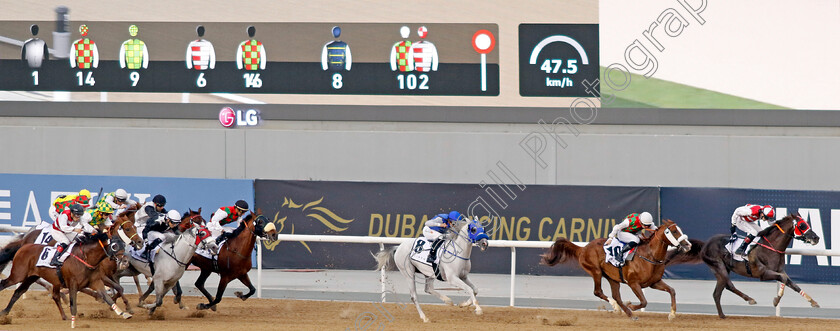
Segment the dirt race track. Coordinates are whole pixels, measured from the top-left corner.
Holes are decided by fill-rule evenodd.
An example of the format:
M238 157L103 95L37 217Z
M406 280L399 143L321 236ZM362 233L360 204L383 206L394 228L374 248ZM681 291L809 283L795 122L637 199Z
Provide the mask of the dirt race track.
M668 321L666 314L640 313L638 321L633 321L623 316L604 311L590 311L496 307L483 307L485 315L477 316L465 309L441 305L424 305L423 309L432 322L426 325L421 322L413 306L393 304L380 305L369 302L338 302L260 299L250 299L245 302L232 298L224 298L217 312L197 312L194 308L199 301L199 297L184 297L190 309L180 311L169 296L153 318L149 318L145 309L135 308L135 317L128 320L120 319L106 306L85 295L80 295L79 317L76 328L112 330L203 330L355 330L357 321L363 326L370 322L366 330L380 330L380 325L386 330L510 330L514 329L545 330L561 328L572 330L704 330L713 329L754 330L830 330L840 328L840 320L764 317L731 317L722 321L715 316L679 314L675 321ZM18 302L10 314L10 323L0 325L0 329L17 330L47 330L68 329L70 322L61 320L54 304L45 291L32 291L27 298ZM12 291L3 291L0 296L3 307L8 301ZM376 320L364 319L365 313L376 314ZM136 295L130 295L130 300L136 303ZM69 319L69 307L65 306Z

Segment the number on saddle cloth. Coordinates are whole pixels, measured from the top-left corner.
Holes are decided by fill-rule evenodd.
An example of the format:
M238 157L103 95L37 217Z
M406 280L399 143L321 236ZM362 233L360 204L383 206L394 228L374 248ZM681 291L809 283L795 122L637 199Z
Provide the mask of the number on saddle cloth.
M49 245L49 242L53 240L53 238L50 230L51 226L49 227L43 228L39 234L36 238L34 242L35 244L48 245Z
M410 254L411 259L424 264L428 264L426 261L431 249L432 242L425 239L425 237L416 238L413 244L411 253ZM440 256L440 254L437 255Z
M617 267L619 263L616 258L621 252L626 243L621 241L614 237L609 245L604 245L603 248L605 252L605 262L609 263Z

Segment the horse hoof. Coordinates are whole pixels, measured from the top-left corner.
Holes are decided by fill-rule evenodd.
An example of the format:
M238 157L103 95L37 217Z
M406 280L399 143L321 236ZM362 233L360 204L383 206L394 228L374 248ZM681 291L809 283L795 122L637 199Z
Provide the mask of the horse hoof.
M668 320L670 321L675 319L676 315L675 313L670 313L668 316Z
M758 303L753 299L751 297L748 301L748 302L750 305L754 305Z
M207 308L207 306L205 304L201 303L196 306L197 311L198 310L206 310Z
M215 305L209 308L214 312L218 311L217 310L217 306Z
M235 293L236 297L237 297L243 300L243 301L247 298L243 298L243 292L239 291L236 291Z
M133 317L133 315L129 313L124 313L120 316L125 319L129 319Z
M638 319L638 316L631 316L631 320L636 321L638 321L639 317Z
M425 323L429 323L430 321L430 319L426 317L423 317L423 322Z
M811 305L811 307L816 308L820 308L819 304L816 302L812 302Z
M452 300L451 299L447 299L443 301L444 303L445 304L449 306L453 306L454 304Z
M468 300L463 302L458 305L461 308L463 308L471 306L472 303L471 300Z
M479 315L483 315L483 310L479 309L476 309L475 312L475 314L481 316Z

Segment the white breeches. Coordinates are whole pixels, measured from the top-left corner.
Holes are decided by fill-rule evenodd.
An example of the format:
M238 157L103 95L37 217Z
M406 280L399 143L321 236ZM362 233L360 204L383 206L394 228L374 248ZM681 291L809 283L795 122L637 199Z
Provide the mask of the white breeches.
M50 231L51 236L55 239L57 243L65 244L69 244L71 242L70 241L67 235L63 232L55 229L56 228L51 228Z
M619 231L616 236L617 239L625 243L628 243L633 242L637 244L640 242L640 238L635 234L623 231Z
M762 230L758 223L758 220L757 220L753 222L749 222L740 220L735 224L737 228L746 233L753 236L757 235L758 232Z
M426 239L431 242L436 240L440 238L443 234L432 229L428 227L424 227L423 230L423 234Z

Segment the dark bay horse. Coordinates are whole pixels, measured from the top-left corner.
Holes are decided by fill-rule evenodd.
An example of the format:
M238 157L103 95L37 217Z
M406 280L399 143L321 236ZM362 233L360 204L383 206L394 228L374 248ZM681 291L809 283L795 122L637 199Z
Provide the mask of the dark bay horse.
M626 262L622 268L616 267L607 262L603 246L606 239L602 238L591 241L584 247L580 247L564 238L560 238L550 247L548 252L542 255L542 264L551 266L573 259L594 279L594 295L603 300L610 302L616 312L624 311L629 317L636 319L631 312L646 307L647 302L641 288L649 287L670 293L671 299L671 312L668 319L673 319L676 315L675 290L662 280L665 267L665 259L669 245L676 247L683 251L689 251L692 247L687 237L675 223L669 220L663 220L661 226L648 238L644 238L641 243L637 246L635 254L637 258ZM625 305L620 296L620 283L627 283L640 301L640 305ZM613 298L605 297L601 287L601 277L606 277L610 285Z
M77 292L81 289L88 287L95 290L117 315L127 319L132 316L120 310L107 294L104 287L102 274L98 266L100 262L108 258L119 260L125 260L123 240L111 240L105 232L94 236L75 246L60 270L44 267L37 267L36 263L45 246L36 244L25 244L16 252L10 276L0 282L0 291L19 283L21 284L14 293L8 305L4 310L0 311L0 315L7 315L15 303L20 297L39 277L48 281L52 286L52 297L58 308L63 320L67 319L62 307L59 294L62 287L68 288L69 292L71 315L71 328L75 328L75 321L77 313ZM62 275L60 279L58 272Z
M236 296L244 301L254 294L256 290L252 284L248 275L252 265L251 252L252 254L258 236L273 241L277 239L277 232L273 223L263 216L261 210L257 209L256 216L253 212L246 217L232 234L219 251L217 263L198 254L193 255L191 263L201 269L200 274L196 281L195 285L208 300L208 304L200 303L196 308L200 310L209 309L215 310L217 305L221 300L227 285L230 281L237 279L249 288L249 292L245 294L239 291L235 292ZM221 275L215 299L204 287L205 282L212 272Z
M720 318L726 317L722 311L720 300L724 288L732 292L751 304L756 304L754 299L734 287L729 275L731 271L743 276L763 280L774 280L779 282L779 291L772 304L777 306L783 294L786 285L799 293L814 307L820 307L815 301L792 281L785 271L785 251L794 238L815 246L821 238L811 230L810 224L797 213L792 213L759 232L756 237L757 245L748 253L747 262L737 262L732 259L732 255L725 247L729 241L730 235L726 234L715 235L704 245L699 255L687 256L676 256L669 264L706 262L718 281L713 294L715 303Z

